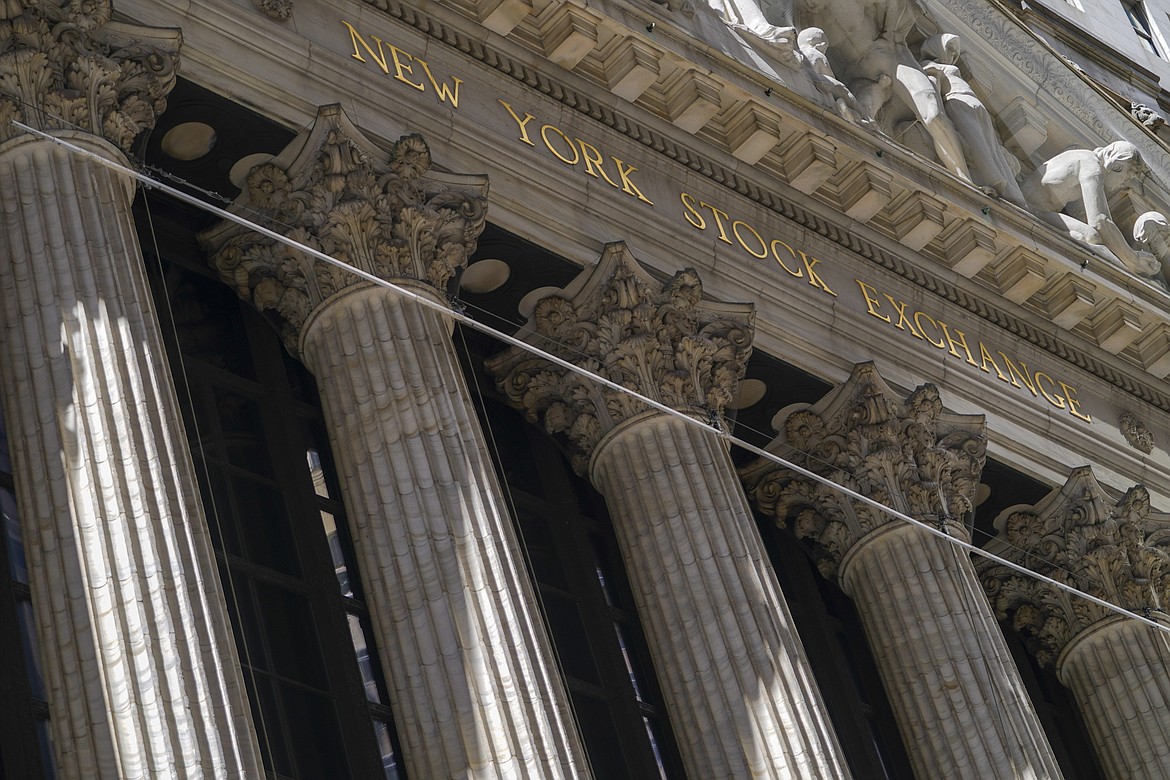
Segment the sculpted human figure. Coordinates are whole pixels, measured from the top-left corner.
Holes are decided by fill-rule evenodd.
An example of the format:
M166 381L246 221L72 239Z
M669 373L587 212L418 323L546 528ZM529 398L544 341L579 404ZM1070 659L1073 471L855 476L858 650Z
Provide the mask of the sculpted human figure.
M922 45L920 51L923 71L934 79L944 102L944 109L959 133L974 182L979 186L993 190L995 194L1022 207L1027 206L1016 179L1020 167L1003 146L995 130L991 115L962 74L957 62L960 54L960 39L951 33L930 36Z
M1170 224L1165 215L1152 211L1141 214L1134 223L1133 236L1137 248L1151 254L1156 260L1156 267L1151 268L1150 273L1141 273L1165 287L1170 280Z
M911 110L927 131L942 165L965 181L970 179L958 133L944 111L941 96L906 44L907 34L928 21L927 11L918 0L800 0L796 22L801 26L815 26L823 29L832 45L827 55L839 77L849 86L865 116L875 118L881 108L894 98Z
M836 111L842 118L855 123L870 123L870 119L864 116L856 98L845 84L836 77L825 52L828 46L828 40L824 31L817 27L809 27L800 31L797 40L800 51L808 67L814 75L813 81L819 91L833 101Z
M732 29L744 32L766 46L767 51L789 66L800 66L800 57L796 51L796 30L794 26L775 25L768 20L760 6L755 0L708 0L708 4L722 19Z
M1121 231L1112 219L1107 197L1130 187L1134 181L1148 172L1135 145L1125 141L1118 141L1094 150L1073 149L1059 154L1041 165L1023 180L1021 188L1027 203L1037 211L1039 216L1076 239L1093 246L1106 248L1131 272L1148 275L1156 260L1147 252L1134 250L1126 241ZM1083 220L1063 212L1067 209L1083 213Z

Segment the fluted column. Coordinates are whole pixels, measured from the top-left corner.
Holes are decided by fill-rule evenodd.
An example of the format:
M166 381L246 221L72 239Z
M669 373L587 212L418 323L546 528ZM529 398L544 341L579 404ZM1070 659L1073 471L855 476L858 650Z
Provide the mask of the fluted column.
M4 121L0 149L0 374L47 693L58 778L261 778L260 760L185 436L131 215L134 181L52 142L20 132ZM68 5L27 3L19 16L0 10L0 113L55 133L105 158L125 163L121 152L143 128L151 126L173 83L178 32L121 26L108 30L109 3ZM40 5L56 9L51 21L41 17ZM131 34L138 39L133 49L119 46ZM91 131L69 129L80 122Z
M560 778L589 774L521 556L450 335L450 322L419 304L227 222L204 236L216 266L247 300L284 316L286 342L316 376L377 638L409 774L421 778ZM486 179L429 173L429 150L420 137L410 135L397 142L388 164L336 106L322 108L308 136L267 165L253 170L240 207L259 209L304 242L438 301L448 279L466 260L483 226Z
M607 500L667 707L689 776L699 778L835 778L849 776L789 613L767 559L726 447L713 430L701 430L517 349L510 349L488 362L510 400L551 433L565 436L578 472L587 475ZM694 271L682 271L664 287L648 278L622 244L611 244L595 268L587 270L559 295L540 301L521 337L671 406L697 414L722 412L745 366L751 339L751 307L701 303L701 285Z
M950 543L762 457L741 471L759 511L782 524L791 522L797 535L811 548L823 575L836 578L855 603L917 778L933 778L1057 777L1061 774L978 581L971 559ZM868 362L857 366L849 380L815 404L788 409L769 450L900 511L966 540L973 491L983 465L985 442L982 417L943 413L936 387L927 384L900 401Z
M1054 667L1059 679L1072 690L1105 774L1114 780L1151 780L1170 776L1170 583L1169 516L1150 512L1148 491L1138 485L1117 502L1111 501L1086 467L1074 470L1066 483L1033 507L1013 507L995 521L999 532L987 549L1058 581L1158 621L1167 629L1159 630L989 561L979 564L980 575L1000 617L1011 620L1041 664Z

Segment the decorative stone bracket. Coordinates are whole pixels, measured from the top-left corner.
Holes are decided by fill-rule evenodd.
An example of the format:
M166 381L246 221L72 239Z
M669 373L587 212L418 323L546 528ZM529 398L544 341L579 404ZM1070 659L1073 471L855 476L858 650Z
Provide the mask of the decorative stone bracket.
M1036 505L1011 507L996 519L998 534L986 550L1129 610L1138 612L1165 611L1170 605L1170 518L1151 512L1148 492L1141 485L1133 487L1117 502L1108 497L1088 466L1074 469L1065 485L1053 491ZM1000 619L1009 618L1040 662L1051 667L1076 635L1117 614L1034 578L1021 575L999 564L986 560L977 564L983 584Z
M597 265L584 271L562 291L540 300L518 337L675 409L701 417L721 416L743 375L751 348L754 312L750 304L722 304L702 300L702 284L694 269L681 270L665 285L656 281L639 266L624 243L608 244ZM606 433L624 421L646 410L646 404L513 346L486 362L510 401L549 432L567 437L574 467L584 475L592 451Z
M467 261L484 226L488 184L485 176L445 174L432 171L430 148L420 135L406 135L395 143L388 157L355 127L338 104L320 107L315 123L270 162L253 168L232 210L261 222L308 246L383 279L410 280L440 291ZM358 276L234 223L224 222L201 235L201 240L221 277L261 310L274 310L285 320L285 344L296 354L303 327L320 304L340 292L364 283Z
M181 37L177 29L152 28L110 21L113 9L111 0L60 3L47 0L12 0L0 5L0 142L20 133L11 123L14 119L42 130L83 130L101 136L127 152L140 132L153 127L166 105L166 97L174 85Z
M856 365L848 380L813 405L797 404L780 411L774 420L779 433L767 450L917 519L939 525L946 522L951 533L962 534L973 507L973 497L985 459L986 437L983 416L945 413L936 386L924 384L903 400L882 380L873 362ZM859 540L892 520L890 515L761 457L740 471L749 495L760 511L782 525L791 521L798 536L812 546L819 570L827 577L835 577L844 558Z

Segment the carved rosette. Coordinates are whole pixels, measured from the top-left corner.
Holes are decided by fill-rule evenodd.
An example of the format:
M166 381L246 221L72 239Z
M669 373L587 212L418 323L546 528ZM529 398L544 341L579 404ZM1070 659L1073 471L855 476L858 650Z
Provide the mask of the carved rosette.
M985 459L986 439L984 418L980 415L957 415L944 412L936 386L922 385L902 401L882 379L872 363L857 364L848 380L814 404L786 408L776 418L779 434L767 450L918 520L946 527L952 534L964 534ZM783 527L790 522L797 536L808 544L824 577L836 577L843 558L864 536L893 520L890 515L762 457L740 470L749 497L760 511Z
M987 547L987 551L1134 612L1165 611L1170 604L1170 520L1151 515L1148 491L1140 485L1130 489L1116 504L1106 494L1087 466L1074 470L1066 483L1033 506L1009 508L996 521L998 535ZM1068 643L1081 632L1116 613L987 559L976 563L979 574L999 619L1009 619L1041 664L1053 666Z
M1119 416L1119 427L1122 434L1131 446L1146 454L1150 454L1154 446L1153 435L1141 420L1130 412L1126 411Z
M2 0L0 8L0 142L20 134L10 121L16 120L45 131L82 130L97 134L127 152L140 132L152 128L165 107L167 96L174 85L181 37L178 30L145 27L111 21L112 0Z
M701 300L703 285L693 269L682 270L664 285L654 280L637 263L623 242L608 244L597 266L587 269L559 293L540 300L518 338L668 406L703 419L721 415L732 398L750 355L754 314L751 304L721 304ZM486 361L500 388L515 407L567 444L574 468L584 476L595 447L609 430L648 409L644 403L514 346Z
M291 17L293 10L293 4L292 0L255 0L257 8L271 18L278 21L286 21Z
M232 211L280 232L300 243L383 279L421 283L442 293L456 272L465 265L486 222L487 179L483 176L442 174L432 171L429 147L419 135L406 135L396 142L388 158L354 127L339 105L321 107L313 126L272 161L252 169ZM239 295L261 309L274 311L283 319L285 344L297 353L301 330L317 307L341 291L367 282L349 272L238 224L225 221L200 236L214 267Z

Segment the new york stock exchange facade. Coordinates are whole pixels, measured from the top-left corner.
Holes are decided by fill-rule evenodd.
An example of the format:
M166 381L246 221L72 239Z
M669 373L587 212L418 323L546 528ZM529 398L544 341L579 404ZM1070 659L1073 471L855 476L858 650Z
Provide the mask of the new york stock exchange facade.
M0 458L0 779L32 778L1080 778L1170 778L1170 558L1170 293L1170 147L997 3L986 0L806 0L793 4L549 0L10 0L0 5L0 368L5 436Z

